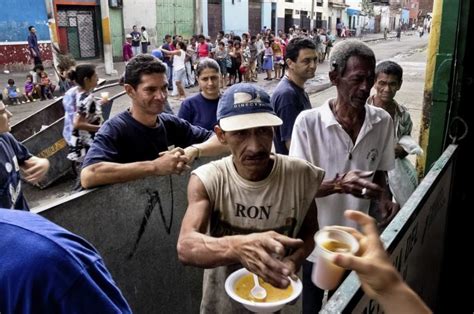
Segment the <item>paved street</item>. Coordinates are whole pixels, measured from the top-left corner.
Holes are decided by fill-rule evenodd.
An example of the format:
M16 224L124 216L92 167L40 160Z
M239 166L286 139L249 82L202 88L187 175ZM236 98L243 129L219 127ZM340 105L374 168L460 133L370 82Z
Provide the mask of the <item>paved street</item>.
M367 43L376 53L377 61L391 59L401 64L404 69L404 81L401 89L397 94L397 100L408 107L414 123L413 138L418 139L423 97L424 80L426 61L426 47L428 40L426 36L421 39L417 36L405 36L400 43L394 39L371 41ZM33 207L46 204L60 197L70 194L73 184L71 178L67 178L42 191L27 185L25 193L32 208ZM321 105L327 98L335 96L335 87L329 87L328 75L328 62L326 61L318 66L315 78L307 82L306 88L310 94L310 98L314 107ZM9 106L14 115L13 124L42 107L51 102L40 102ZM112 110L112 115L129 107L129 100L126 95L117 99ZM260 74L258 84L271 94L279 81L264 81L265 74ZM179 111L180 102L170 98L170 104L175 112ZM112 95L124 89L119 86L108 89ZM186 90L188 96L198 91L198 87Z

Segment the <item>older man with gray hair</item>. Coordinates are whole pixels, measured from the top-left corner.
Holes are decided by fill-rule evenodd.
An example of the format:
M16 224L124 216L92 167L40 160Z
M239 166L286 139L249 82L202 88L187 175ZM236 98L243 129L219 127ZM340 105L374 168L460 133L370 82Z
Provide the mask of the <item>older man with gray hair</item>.
M398 211L398 205L392 202L390 193L386 186L386 172L394 167L394 132L392 119L384 110L365 104L374 83L376 61L373 51L363 42L355 40L346 40L335 45L331 53L329 78L337 90L337 97L328 100L320 107L302 112L296 120L291 141L290 156L298 156L326 170L326 177L317 193L318 220L320 228L330 225L342 225L356 227L344 217L344 211L349 208L368 213L371 203L380 215L379 219L381 224L386 225ZM311 283L311 270L315 257L313 252L304 266L304 288L303 303L304 313L314 313L321 305L322 291Z

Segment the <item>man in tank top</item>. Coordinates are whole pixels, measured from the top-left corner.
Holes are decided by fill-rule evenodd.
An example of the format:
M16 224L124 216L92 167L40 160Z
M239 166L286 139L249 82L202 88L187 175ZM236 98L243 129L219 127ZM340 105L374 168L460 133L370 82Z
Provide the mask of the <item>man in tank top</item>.
M282 121L274 112L269 95L258 86L243 83L235 85L228 89L219 102L217 113L218 124L214 130L220 142L228 146L232 154L220 160L209 163L193 171L188 188L188 208L183 220L177 247L180 261L185 264L205 268L203 283L203 296L200 313L246 313L245 309L239 304L233 302L225 293L224 285L226 277L238 268L245 267L273 285L282 288L289 286L288 276L295 274L314 246L313 236L317 229L317 210L313 199L324 176L323 170L300 159L272 153L273 127L281 125Z

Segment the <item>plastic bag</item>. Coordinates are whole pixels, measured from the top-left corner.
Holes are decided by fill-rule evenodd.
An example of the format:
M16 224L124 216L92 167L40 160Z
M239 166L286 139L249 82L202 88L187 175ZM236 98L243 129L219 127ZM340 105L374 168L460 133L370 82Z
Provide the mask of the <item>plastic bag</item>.
M395 168L389 171L388 176L390 189L396 202L402 207L406 202L416 188L418 184L417 172L415 168L407 158L395 158Z
M418 144L412 137L408 135L404 135L398 140L398 144L403 147L404 150L409 154L414 154L419 155L423 154L423 150L422 149Z

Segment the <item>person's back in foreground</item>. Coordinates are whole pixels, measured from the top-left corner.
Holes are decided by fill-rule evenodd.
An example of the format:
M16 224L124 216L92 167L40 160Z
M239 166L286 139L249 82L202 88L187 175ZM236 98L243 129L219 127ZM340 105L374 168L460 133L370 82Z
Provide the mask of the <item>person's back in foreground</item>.
M22 211L0 209L0 290L0 313L131 313L131 309L113 280L96 250L86 241L36 214Z

